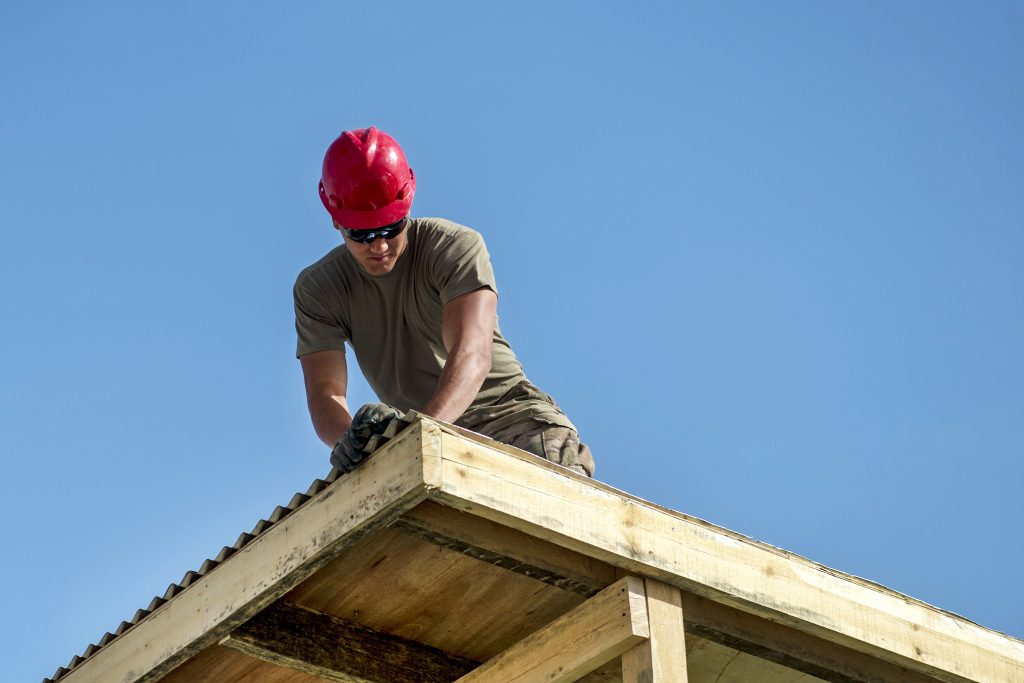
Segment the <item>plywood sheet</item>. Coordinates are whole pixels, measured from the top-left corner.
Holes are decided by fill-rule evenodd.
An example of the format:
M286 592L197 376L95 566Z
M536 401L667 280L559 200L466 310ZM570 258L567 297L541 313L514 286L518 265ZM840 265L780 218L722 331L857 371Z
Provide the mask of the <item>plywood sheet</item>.
M285 599L296 604L364 624L371 628L423 643L479 662L490 658L582 602L584 597L438 546L390 528L364 540L290 592Z

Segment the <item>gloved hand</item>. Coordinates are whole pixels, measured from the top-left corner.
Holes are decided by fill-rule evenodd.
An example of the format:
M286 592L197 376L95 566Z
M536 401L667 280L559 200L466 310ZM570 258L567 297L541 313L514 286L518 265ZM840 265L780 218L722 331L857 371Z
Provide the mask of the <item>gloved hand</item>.
M345 473L353 471L369 454L364 450L371 436L383 433L393 418L401 417L402 413L393 407L380 403L364 404L354 415L350 428L338 441L332 451L330 459L332 465Z

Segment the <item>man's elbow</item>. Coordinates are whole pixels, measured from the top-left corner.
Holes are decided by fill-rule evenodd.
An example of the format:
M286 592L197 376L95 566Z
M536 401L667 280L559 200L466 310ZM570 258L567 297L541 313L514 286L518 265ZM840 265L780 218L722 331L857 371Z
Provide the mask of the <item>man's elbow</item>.
M491 369L492 360L491 345L487 344L465 344L457 346L449 354L449 362L454 361L454 365L459 368L459 374L469 376L482 382Z
M491 369L492 363L491 344L484 346L477 346L472 352L474 376L482 383Z

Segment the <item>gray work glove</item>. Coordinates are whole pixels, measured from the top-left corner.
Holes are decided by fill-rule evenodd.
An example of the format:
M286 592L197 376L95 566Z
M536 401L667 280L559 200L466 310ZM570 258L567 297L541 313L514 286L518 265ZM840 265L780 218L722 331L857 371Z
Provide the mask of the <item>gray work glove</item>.
M383 433L392 419L403 416L401 412L390 406L380 403L364 404L354 416L349 430L338 440L331 453L330 460L332 465L345 473L351 472L364 460L370 455L364 451L371 436Z

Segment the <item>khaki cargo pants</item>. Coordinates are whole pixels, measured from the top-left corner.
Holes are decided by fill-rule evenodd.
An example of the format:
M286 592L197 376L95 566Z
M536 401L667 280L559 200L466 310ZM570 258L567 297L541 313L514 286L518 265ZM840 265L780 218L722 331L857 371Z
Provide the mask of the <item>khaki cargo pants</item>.
M526 451L589 477L594 477L595 463L589 447L581 442L575 428L551 397L528 381L523 381L513 387L493 405L470 409L458 420L456 424L501 442Z

